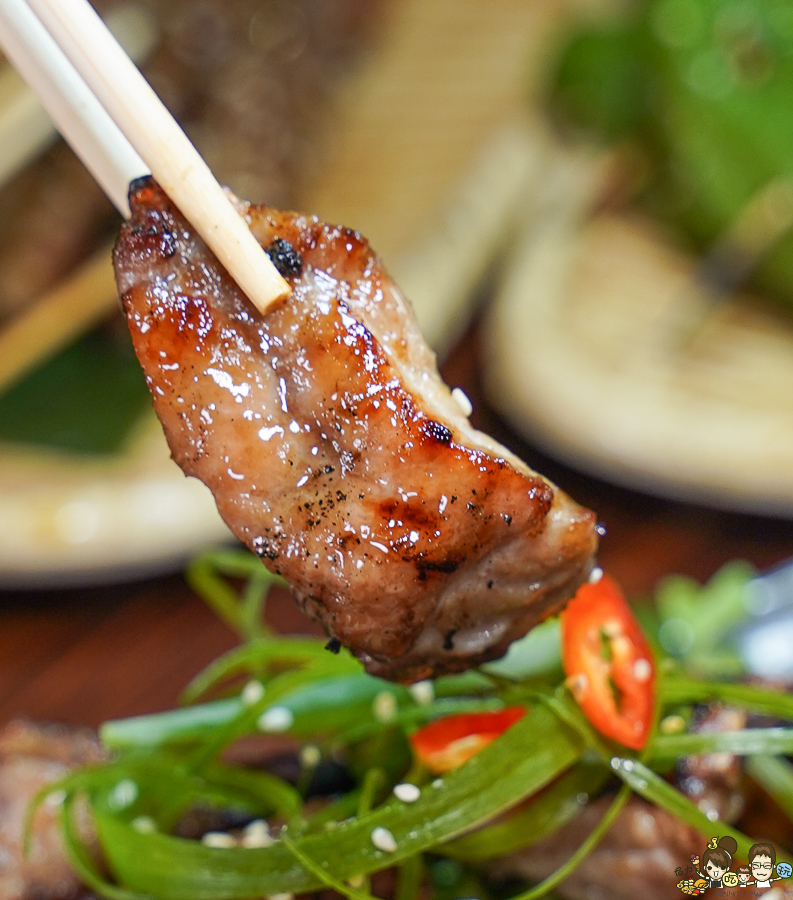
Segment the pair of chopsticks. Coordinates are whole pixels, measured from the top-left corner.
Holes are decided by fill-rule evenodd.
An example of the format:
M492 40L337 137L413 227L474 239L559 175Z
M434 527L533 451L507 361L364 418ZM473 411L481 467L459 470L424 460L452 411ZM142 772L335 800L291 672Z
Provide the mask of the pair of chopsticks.
M291 291L199 154L87 0L0 0L0 47L39 98L59 130L124 217L130 216L127 195L129 181L150 172L261 313Z
M0 330L0 394L17 382L39 363L97 323L112 310L117 294L111 260L111 247L106 245L43 296L32 300L22 310L12 309L11 321L4 321ZM10 64L4 63L0 71L0 187L41 154L57 137L58 131L33 92ZM147 59L160 38L156 22L136 0L125 0L108 14L107 25L135 63ZM0 315L7 310L0 305Z
M36 158L56 140L59 133L33 92L10 64L4 63L0 69L0 187ZM153 16L136 0L123 0L107 14L106 23L129 56L138 64L146 60L160 40L159 28Z

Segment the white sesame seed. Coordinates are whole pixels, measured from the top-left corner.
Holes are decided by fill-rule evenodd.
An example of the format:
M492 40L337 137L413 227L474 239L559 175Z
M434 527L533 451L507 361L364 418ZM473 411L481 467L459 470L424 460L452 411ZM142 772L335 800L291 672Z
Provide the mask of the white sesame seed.
M381 722L387 722L393 719L397 711L397 703L393 693L386 691L382 691L376 695L373 701L372 708L373 714L376 719Z
M240 843L245 848L251 849L258 848L267 847L273 844L274 840L270 833L268 824L265 820L259 819L253 821L247 825L243 831Z
M387 829L383 827L376 827L371 834L371 840L373 845L378 849L384 852L392 853L397 850L397 843L392 833Z
M649 680L652 674L652 667L650 661L644 658L638 658L633 665L633 675L636 680L641 683L646 682Z
M261 700L265 692L264 686L258 680L252 680L246 683L241 693L241 700L243 705L247 707L253 706Z
M589 580L588 578L590 584L595 584L599 582L602 578L604 573L601 567L595 567L590 571Z
M279 733L287 731L291 728L294 722L294 717L292 712L288 708L281 706L275 706L263 712L259 718L257 724L260 731L268 733Z
M108 802L114 809L119 810L125 809L134 803L138 796L139 791L138 786L135 782L130 779L123 779L117 783L111 792L108 798Z
M415 683L409 686L409 690L416 702L421 705L427 705L431 704L435 697L434 688L432 682L426 680Z
M131 827L140 833L153 833L157 831L157 825L153 818L149 816L138 816L130 822Z
M452 391L452 397L460 409L464 416L469 417L473 411L472 403L464 391L460 387L455 387Z
M282 893L278 893L268 896L267 900L293 900L294 896L291 892L284 892Z
M434 788L440 788L443 784L443 779L441 778L437 778L430 784Z
M313 768L317 766L321 760L321 751L317 746L309 744L301 748L300 753L300 760L303 766L307 768Z
M232 835L222 832L208 832L202 836L201 840L204 845L212 848L223 849L229 849L237 846L237 841Z
M393 794L400 800L406 803L412 803L419 799L421 793L419 787L411 783L399 783L393 789Z
M57 807L62 805L66 798L66 792L63 790L57 790L47 795L45 803L51 807Z
M361 873L349 877L347 884L351 887L357 889L363 887L365 880L365 875Z

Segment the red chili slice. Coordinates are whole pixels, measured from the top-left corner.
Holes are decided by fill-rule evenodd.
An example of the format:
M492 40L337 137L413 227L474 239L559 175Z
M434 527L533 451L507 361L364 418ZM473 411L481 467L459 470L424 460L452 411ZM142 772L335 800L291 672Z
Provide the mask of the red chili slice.
M583 585L561 615L562 661L570 689L591 724L604 735L632 749L640 750L647 744L655 706L655 669L649 644L616 582L604 575L598 582Z
M433 722L411 734L410 741L417 758L431 771L438 774L457 768L502 734L526 713L523 707L509 707L499 711L453 715Z

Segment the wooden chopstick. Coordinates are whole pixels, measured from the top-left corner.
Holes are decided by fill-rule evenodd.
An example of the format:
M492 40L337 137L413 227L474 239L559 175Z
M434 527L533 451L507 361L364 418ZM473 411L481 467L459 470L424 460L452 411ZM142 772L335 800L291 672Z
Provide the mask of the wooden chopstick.
M207 243L257 308L263 312L273 303L289 294L290 288L260 246L200 155L93 9L87 0L31 0L30 5L99 101L150 168L153 176Z
M160 185L196 229L254 305L262 312L289 294L290 290L192 144L86 0L0 0L0 25L11 22L12 27L0 28L0 42L16 66L12 44L24 44L29 65L22 73L43 101L53 94L51 66L47 57L53 50L30 23L14 29L32 10L75 71L65 91L56 83L61 102L67 105L70 120L61 131L84 161L88 152L94 152L92 171L115 204L120 208L119 191L136 175L130 175L130 151L122 151L115 132L111 142L105 140L104 128L96 129L93 114L97 105L116 124L118 133L135 149ZM96 99L88 115L77 97L87 92ZM83 80L83 90L77 87L77 80Z
M41 154L58 137L58 132L52 121L33 92L11 65L4 65L0 71L0 186L6 182ZM157 42L158 34L153 18L138 4L127 3L108 14L107 24L133 60L139 61L146 58Z
M13 385L40 362L103 319L118 302L118 296L111 259L111 247L104 246L52 291L28 308L0 331L0 392Z
M129 181L148 172L147 166L106 112L39 20L23 0L0 0L0 45L13 65L32 89L58 128L122 215L129 215L127 192Z

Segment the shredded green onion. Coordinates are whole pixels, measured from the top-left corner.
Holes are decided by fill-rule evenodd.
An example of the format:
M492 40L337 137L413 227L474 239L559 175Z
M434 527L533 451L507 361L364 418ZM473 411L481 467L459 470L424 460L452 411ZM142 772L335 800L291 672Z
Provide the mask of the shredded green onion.
M498 740L442 780L438 787L425 786L418 801L409 805L393 798L366 815L345 820L330 830L306 834L294 843L313 860L335 860L334 877L343 880L393 865L487 821L544 786L575 762L583 747L579 737L542 706L528 713ZM151 893L163 900L232 900L286 892L300 893L321 886L314 875L294 862L293 856L279 841L269 848L244 850L218 850L165 834L141 834L116 817L97 813L96 822L106 859L120 883L134 890ZM396 852L386 855L371 844L371 832L379 826L388 829L397 842Z
M418 900L424 875L424 861L422 855L418 854L405 860L399 867L398 877L394 900Z
M779 728L763 728L720 732L657 736L652 746L652 763L661 766L683 756L725 753L742 756L751 756L761 754L793 754L793 729Z
M544 896L568 877L593 850L611 827L631 795L631 788L627 785L623 785L598 824L577 849L567 862L556 871L534 887L518 895L512 900L534 900Z
M244 640L253 640L268 633L262 616L267 594L271 586L285 583L282 579L266 570L254 555L242 550L215 550L199 556L188 565L185 574L186 580L199 596ZM238 594L226 580L227 577L248 579L242 595Z
M784 691L728 681L727 682L692 680L675 674L665 679L663 687L663 702L668 705L698 704L713 701L745 709L754 712L793 721L793 695Z
M716 829L720 835L728 834L735 838L738 845L738 856L745 859L754 841L719 820L710 818L686 797L644 764L637 760L618 757L614 757L611 762L614 772L635 792L649 801L665 810L703 835L708 837Z
M437 848L436 852L462 861L479 862L502 857L527 847L555 833L577 815L587 803L591 795L597 793L609 779L609 771L601 764L581 761L552 785L502 820L460 837Z
M397 868L396 900L416 900L421 895L425 853L447 858L433 865L479 865L520 850L558 832L616 777L623 784L599 824L557 872L512 900L533 900L555 889L595 847L634 793L704 834L733 834L744 857L751 839L706 815L662 777L679 756L718 753L746 756L748 772L793 820L793 767L783 756L793 752L793 726L713 733L687 733L684 728L694 706L713 701L793 722L793 698L781 691L741 683L703 622L699 603L736 621L741 587L752 572L743 565L721 571L704 589L686 579L666 583L657 614L648 612L643 618L658 630L671 620L688 624L693 648L709 657L701 666L691 651L660 657L658 716L681 709L680 734L659 733L657 723L641 760L633 759L594 730L564 684L560 663L558 622L551 620L514 645L504 660L411 689L370 676L348 652L330 653L320 639L270 635L261 618L269 589L276 582L250 553L223 550L198 559L187 571L192 586L240 636L243 643L208 666L187 687L181 709L106 723L99 733L111 756L109 762L71 774L38 794L27 820L49 793L65 792L61 821L66 850L77 873L93 891L109 900L240 900L330 888L353 900L372 900L368 877L381 869ZM409 753L407 736L422 724L450 715L499 710L512 705L526 706L527 715L463 765L435 781ZM195 807L274 821L272 844L258 847L218 847L176 836L176 825ZM269 772L232 762L226 753L237 741L264 732L278 732L311 745L312 763L303 762L296 786ZM331 759L344 759L353 786L318 807L303 800L315 775ZM91 812L110 882L78 835L74 813L78 802ZM410 781L421 788L415 803L391 793L396 781ZM705 680L701 673L721 668L732 680ZM135 790L118 792L118 785L132 783Z
M324 887L330 888L347 897L351 900L377 900L367 891L357 890L337 879L327 870L328 862L321 863L314 860L294 843L286 834L281 834L281 841L304 867L316 877Z

